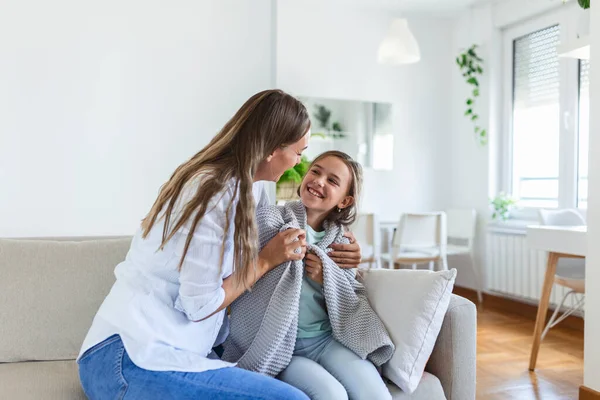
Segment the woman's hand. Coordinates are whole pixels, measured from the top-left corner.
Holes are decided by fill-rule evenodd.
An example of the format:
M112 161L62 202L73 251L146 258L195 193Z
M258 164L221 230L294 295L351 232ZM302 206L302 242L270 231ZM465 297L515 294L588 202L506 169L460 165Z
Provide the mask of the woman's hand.
M327 255L341 268L357 268L362 259L361 249L354 236L351 232L347 232L343 235L350 240L350 244L332 244L330 247L334 250Z
M290 229L279 233L269 241L259 254L257 262L257 268L253 282L248 283L250 287L265 274L277 266L287 261L294 260L300 260L305 257L306 249L306 240L305 231L300 229ZM205 319L227 307L244 292L247 291L245 285L235 285L232 275L223 280L222 288L225 290L225 299L219 308ZM294 251L299 248L301 250L297 253Z
M263 273L267 272L279 265L288 261L300 260L304 258L306 253L306 235L304 230L300 229L289 229L279 233L272 239L266 245L259 254L259 259L264 262L258 264L267 269ZM295 251L300 248L299 252Z
M305 262L305 268L307 276L314 281L322 285L323 285L323 267L321 259L316 255L312 253L307 253L304 260Z

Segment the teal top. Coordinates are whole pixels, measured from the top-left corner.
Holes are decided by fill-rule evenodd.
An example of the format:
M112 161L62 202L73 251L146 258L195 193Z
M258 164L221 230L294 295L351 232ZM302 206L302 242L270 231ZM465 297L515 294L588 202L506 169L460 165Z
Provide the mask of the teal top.
M298 329L297 338L302 339L316 337L326 333L331 332L331 326L326 309L325 299L323 293L323 289L322 285L312 280L305 274L302 283L299 306ZM326 231L317 232L307 225L306 230L307 244L315 244L322 240Z

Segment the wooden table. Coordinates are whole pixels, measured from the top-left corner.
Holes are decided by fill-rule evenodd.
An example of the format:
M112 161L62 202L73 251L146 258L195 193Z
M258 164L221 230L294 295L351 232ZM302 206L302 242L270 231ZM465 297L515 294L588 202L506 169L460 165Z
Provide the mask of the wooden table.
M546 271L537 313L530 359L529 368L532 372L535 368L542 335L546 321L546 317L555 276L557 263L559 258L585 258L587 251L587 226L561 226L535 225L527 227L527 242L530 249L535 249L548 252L548 257Z

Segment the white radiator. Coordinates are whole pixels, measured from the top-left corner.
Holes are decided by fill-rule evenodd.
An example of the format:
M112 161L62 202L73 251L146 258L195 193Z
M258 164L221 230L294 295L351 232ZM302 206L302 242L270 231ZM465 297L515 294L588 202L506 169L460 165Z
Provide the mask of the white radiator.
M492 230L487 233L487 257L486 286L488 290L508 297L512 297L533 304L537 304L539 300L543 283L547 259L547 253L539 250L530 250L527 245L526 236L524 232L505 230ZM552 305L557 305L568 289L554 284L550 301ZM570 306L569 302L565 305Z

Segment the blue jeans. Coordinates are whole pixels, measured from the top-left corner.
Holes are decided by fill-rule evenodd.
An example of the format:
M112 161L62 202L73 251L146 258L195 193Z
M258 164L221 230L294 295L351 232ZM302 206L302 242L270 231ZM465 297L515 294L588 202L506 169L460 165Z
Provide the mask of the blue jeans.
M278 375L278 379L288 383L300 389L313 400L382 400L391 399L391 395L375 366L369 360L364 360L334 339L330 334L325 334L318 337L306 339L298 339L292 360L288 367Z
M114 335L87 351L79 361L79 373L82 386L87 397L92 400L123 399L141 399L145 400L158 399L220 400L227 399L236 399L273 400L277 399L308 400L306 396L296 388L272 378L235 367L231 367L198 372L151 371L137 367L130 359L119 336Z

